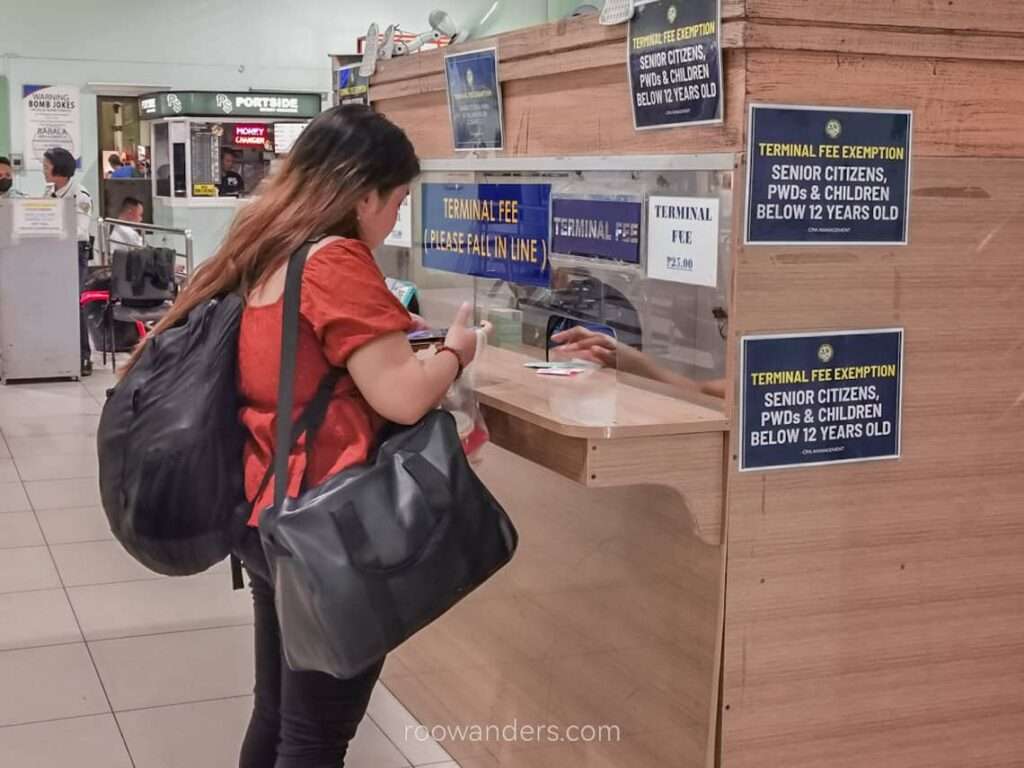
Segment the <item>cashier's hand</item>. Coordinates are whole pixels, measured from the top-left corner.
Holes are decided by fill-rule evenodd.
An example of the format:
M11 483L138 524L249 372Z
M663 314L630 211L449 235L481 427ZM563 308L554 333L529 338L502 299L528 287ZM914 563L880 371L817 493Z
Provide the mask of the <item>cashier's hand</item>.
M587 329L581 326L577 326L565 331L552 335L552 341L560 345L552 350L552 354L558 358L571 359L579 359L612 368L616 367L617 349L617 343L615 339L607 335Z
M477 335L480 331L489 336L492 330L492 323L486 322L478 329L472 328L470 324L472 315L472 306L468 303L463 303L459 309L449 328L444 344L456 351L459 355L463 367L468 366L475 357L477 349Z

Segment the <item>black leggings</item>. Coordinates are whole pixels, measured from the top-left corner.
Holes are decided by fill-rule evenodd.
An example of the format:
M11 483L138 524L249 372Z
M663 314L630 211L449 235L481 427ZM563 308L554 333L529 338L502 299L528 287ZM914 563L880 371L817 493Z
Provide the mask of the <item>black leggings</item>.
M343 680L318 672L296 672L289 669L282 653L279 627L272 586L262 574L266 564L247 561L255 611L255 696L254 709L241 751L239 768L338 768L343 765L348 746L365 714L373 688L379 676L383 662L356 678Z

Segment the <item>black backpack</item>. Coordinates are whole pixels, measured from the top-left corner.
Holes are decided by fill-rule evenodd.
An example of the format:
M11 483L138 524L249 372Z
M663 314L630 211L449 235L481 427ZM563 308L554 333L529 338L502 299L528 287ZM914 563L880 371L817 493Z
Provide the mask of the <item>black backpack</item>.
M244 530L249 508L244 495L243 452L246 432L239 420L239 398L237 388L237 351L243 300L233 293L207 301L193 309L182 323L150 339L136 365L110 393L102 413L98 433L99 477L103 507L115 537L134 558L153 571L166 575L191 575L205 570L225 559Z

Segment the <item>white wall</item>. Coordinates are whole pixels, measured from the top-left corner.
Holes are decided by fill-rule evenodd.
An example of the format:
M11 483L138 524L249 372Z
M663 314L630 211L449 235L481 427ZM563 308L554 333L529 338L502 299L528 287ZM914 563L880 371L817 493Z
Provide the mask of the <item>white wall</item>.
M354 52L357 37L364 34L370 21L396 23L413 32L428 28L426 18L432 8L443 7L454 15L472 16L491 5L492 0L199 0L124 2L120 0L0 0L0 74L9 80L11 152L23 152L20 98L23 84L61 84L82 86L82 138L85 185L95 193L97 185L96 95L105 89L87 87L90 82L162 85L179 90L229 90L270 89L330 92L331 82L328 54ZM489 27L489 32L546 21L548 0L504 0L500 24ZM23 191L37 194L43 186L40 172L30 172L16 182Z

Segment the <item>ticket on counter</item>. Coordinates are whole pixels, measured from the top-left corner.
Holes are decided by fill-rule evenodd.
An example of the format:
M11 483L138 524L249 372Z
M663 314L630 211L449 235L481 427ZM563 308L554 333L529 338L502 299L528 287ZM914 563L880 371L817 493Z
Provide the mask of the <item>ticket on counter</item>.
M542 368L540 369L536 369L536 373L540 375L569 377L578 375L584 373L589 369L578 366L576 367Z

